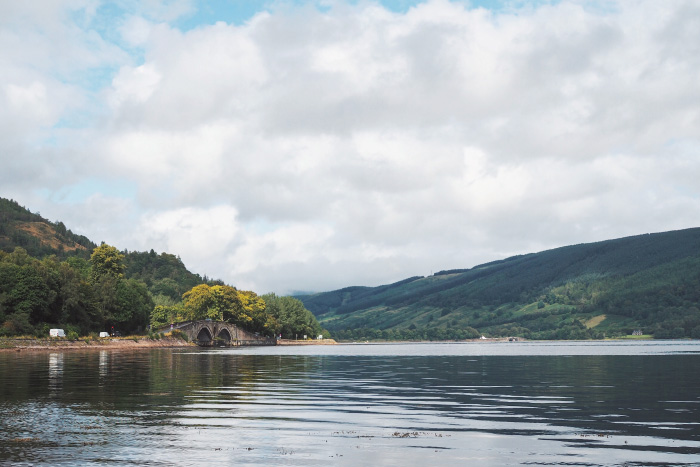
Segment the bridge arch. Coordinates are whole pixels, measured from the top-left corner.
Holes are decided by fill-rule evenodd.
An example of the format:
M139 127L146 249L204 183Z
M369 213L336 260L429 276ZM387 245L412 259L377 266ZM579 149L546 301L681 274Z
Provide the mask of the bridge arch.
M232 338L231 334L228 329L224 328L222 328L218 334L217 339L220 345L224 345L228 346L231 345Z
M201 328L197 334L196 338L197 342L201 344L202 345L208 345L213 339L212 332L208 329L209 328L205 326Z

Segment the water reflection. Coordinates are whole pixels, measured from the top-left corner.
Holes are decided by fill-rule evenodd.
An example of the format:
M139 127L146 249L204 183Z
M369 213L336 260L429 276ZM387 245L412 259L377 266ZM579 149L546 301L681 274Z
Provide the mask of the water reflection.
M106 350L99 350L99 374L102 379L108 374L109 358L110 352Z
M49 376L50 380L54 381L58 379L62 376L63 370L63 353L50 353L49 356L48 367L49 365Z
M63 353L50 353L48 363L49 384L49 388L51 396L56 396L60 394L62 382L63 370Z
M335 464L425 465L431 463L497 465L615 465L694 464L700 455L700 358L696 355L477 356L457 355L411 356L392 355L273 355L243 354L239 351L191 352L157 350L149 352L84 352L16 355L0 353L0 463L79 464L103 462L196 465L211 463L308 465Z

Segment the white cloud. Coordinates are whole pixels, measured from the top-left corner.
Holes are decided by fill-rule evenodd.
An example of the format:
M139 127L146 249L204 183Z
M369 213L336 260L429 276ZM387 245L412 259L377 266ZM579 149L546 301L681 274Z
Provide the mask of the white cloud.
M136 188L135 198L121 199L98 193L84 203L88 209L72 215L55 195L41 205L42 213L53 212L118 246L178 253L192 269L256 291L320 290L354 284L379 284L441 269L466 267L509 255L580 242L695 226L700 214L700 87L698 7L692 2L619 1L602 8L597 2L575 1L517 6L500 11L467 8L463 2L431 0L398 14L371 2L331 2L325 10L290 5L259 14L241 27L220 22L180 32L171 21L193 12L190 1L123 3L124 16L103 32L99 8L90 3L69 3L46 15L34 8L0 7L12 18L2 23L0 65L0 122L8 124L0 148L64 162L61 173L33 175L26 164L3 159L4 177L20 197L35 199L36 184L57 192L84 176L129 180ZM94 117L72 132L58 129L58 122L82 110ZM97 70L108 77L97 95L77 76ZM115 212L101 217L99 209Z
M119 28L119 31L122 38L126 43L133 47L143 46L147 44L151 32L155 24L140 16L132 16L127 18Z
M152 65L142 65L137 67L127 66L122 67L112 83L113 89L110 95L111 106L115 108L125 105L142 103L149 99L156 89L161 80L161 76Z
M179 255L192 270L217 278L217 273L225 272L227 267L226 257L230 248L234 247L242 229L237 220L237 210L231 206L219 205L205 209L197 209L189 207L144 214L138 222L136 231L132 232L132 242L139 250L147 250L155 245L170 253Z

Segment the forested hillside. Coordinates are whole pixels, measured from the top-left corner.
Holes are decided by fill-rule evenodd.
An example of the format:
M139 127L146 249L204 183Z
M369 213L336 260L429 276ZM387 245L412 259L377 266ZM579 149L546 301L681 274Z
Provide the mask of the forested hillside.
M64 327L71 337L110 330L126 333L145 332L150 324L155 329L175 322L202 319L225 320L253 332L286 337L326 334L314 316L296 299L269 294L262 297L251 291L239 290L218 280L211 280L188 271L179 257L167 253L119 251L116 247L104 244L98 246L83 236L75 235L60 222L53 223L9 200L0 198L0 336L26 335L47 336L50 327Z
M73 256L88 260L92 252L97 245L84 236L73 234L61 221L51 222L21 206L16 201L0 198L0 250L11 254L17 246L23 248L30 257L41 258L54 254L60 261ZM221 281L213 281L189 271L177 256L166 253L157 254L152 250L148 252L130 252L123 250L125 269L124 274L126 278L143 281L153 296L162 300L166 297L179 302L183 293L195 286L204 283L217 283Z
M96 245L84 236L74 234L61 222L52 223L43 218L38 214L33 213L12 200L0 198L0 250L10 253L17 247L23 248L30 256L37 257L53 254L61 258L65 258L69 256L79 256L88 259L91 251Z
M417 276L379 287L350 287L326 293L298 297L304 306L295 300L268 294L262 297L188 271L179 257L168 253L120 251L108 245L98 246L84 236L74 234L61 222L51 222L10 200L0 198L0 335L29 334L44 335L48 325L62 325L83 334L114 326L128 332L179 320L207 317L220 318L266 333L283 333L284 337L324 332L321 325L332 331L335 337L353 339L461 339L488 336L517 336L546 339L579 339L621 336L637 331L659 338L700 337L700 228L651 234L561 248L499 260L469 269L442 271L428 277ZM105 269L103 264L118 264L117 270Z
M164 253L157 254L154 250L147 252L124 252L125 272L126 277L136 279L144 282L149 290L159 303L169 303L173 301L179 301L184 293L196 286L205 283L214 285L223 283L218 280L211 280L189 271L179 257L172 254Z
M644 235L587 244L571 246L495 261L468 269L441 271L429 277L413 277L397 283L378 287L353 287L299 298L336 336L351 338L450 338L473 333L475 329L484 334L495 336L520 336L532 338L584 338L623 335L638 331L660 337L700 337L700 228Z

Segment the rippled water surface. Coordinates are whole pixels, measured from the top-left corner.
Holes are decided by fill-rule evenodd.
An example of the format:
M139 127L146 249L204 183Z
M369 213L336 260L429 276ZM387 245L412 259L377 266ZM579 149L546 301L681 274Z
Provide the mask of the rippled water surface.
M4 465L393 465L402 466L447 465L700 465L700 341L651 342L405 344L280 347L217 350L71 351L58 353L0 352L0 463Z

